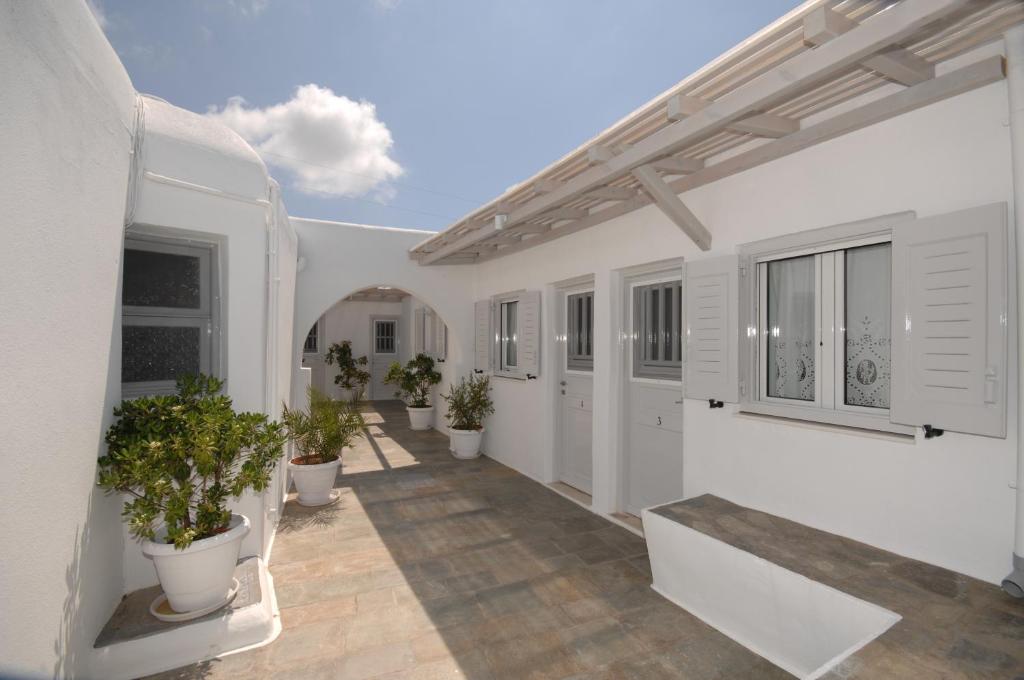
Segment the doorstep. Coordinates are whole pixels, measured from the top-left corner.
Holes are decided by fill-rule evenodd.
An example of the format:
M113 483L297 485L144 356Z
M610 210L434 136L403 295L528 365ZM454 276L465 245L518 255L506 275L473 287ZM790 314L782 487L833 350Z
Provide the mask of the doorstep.
M150 603L161 594L161 587L155 586L135 591L124 597L95 642L94 676L112 679L140 677L269 643L279 635L281 626L270 574L260 557L248 557L238 561L234 574L239 583L239 590L232 603L222 609L191 621L173 622L160 621L149 613Z
M734 639L771 660L768 650L755 649L759 640L738 639L752 630L728 630L738 623L761 622L763 634L779 623L751 603L751 611L745 610L748 598L733 598L727 587L731 578L749 594L767 590L785 580L784 607L810 592L811 602L824 606L824 627L830 628L829 615L841 616L847 600L854 600L860 612L871 616L870 608L895 614L901 619L872 640L853 640L864 644L829 669L786 669L801 677L907 680L923 677L972 677L1015 678L1024 673L1024 600L1015 600L995 585L772 515L744 507L710 494L645 510L644 519L656 589L686 608L694 595L678 576L683 570L693 570L735 601L731 618L718 609L692 612L726 634L740 632ZM696 607L715 605L701 601L697 592ZM687 554L678 549L683 543L691 548ZM819 588L831 591L818 597Z

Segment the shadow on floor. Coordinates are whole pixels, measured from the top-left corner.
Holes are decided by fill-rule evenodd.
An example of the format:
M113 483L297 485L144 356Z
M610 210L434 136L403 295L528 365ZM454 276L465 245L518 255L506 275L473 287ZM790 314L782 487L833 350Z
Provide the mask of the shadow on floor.
M467 678L474 680L533 678L766 678L791 677L652 592L644 539L593 514L547 488L490 459L458 461L449 454L447 437L435 431L412 432L401 402L375 402L367 410L366 437L345 455L336 485L342 494L335 504L315 509L288 502L275 542L271 566L284 629L279 639L266 647L164 674L160 678L228 677L319 678Z

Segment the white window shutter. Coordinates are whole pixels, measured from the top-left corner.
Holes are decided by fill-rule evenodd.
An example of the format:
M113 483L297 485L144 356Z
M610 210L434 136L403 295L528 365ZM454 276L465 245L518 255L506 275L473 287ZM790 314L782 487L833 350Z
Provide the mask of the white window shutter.
M437 359L442 361L446 359L446 327L440 316L434 313L432 318L433 320L433 330L434 354Z
M425 309L421 307L414 310L414 356L426 351L425 346L425 335L424 331Z
M1005 202L916 220L896 226L893 233L892 376L890 417L893 422L998 437L1006 436L1007 384L1008 240Z
M490 300L480 300L475 303L475 354L474 369L479 372L491 372L491 358L494 341L492 333L492 321L491 314L492 306Z
M733 403L739 401L738 351L739 335L738 326L739 296L739 258L735 255L685 262L685 319L686 359L684 381L685 397L697 399L713 399Z
M528 291L522 295L518 307L518 368L523 377L538 376L540 372L541 318L541 295L539 291Z

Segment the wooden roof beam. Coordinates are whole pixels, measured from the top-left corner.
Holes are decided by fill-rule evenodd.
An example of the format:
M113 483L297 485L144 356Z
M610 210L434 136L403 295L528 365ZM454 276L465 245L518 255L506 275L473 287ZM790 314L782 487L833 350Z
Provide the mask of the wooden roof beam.
M772 138L779 138L800 130L800 124L798 120L767 113L754 113L731 123L726 126L728 130L740 133ZM695 114L713 103L698 97L686 95L675 95L668 100L666 106L668 119L674 122Z
M509 226L528 221L597 187L604 186L641 166L677 152L740 119L770 107L870 58L912 36L923 27L949 15L965 6L968 0L904 0L815 49L800 53L719 98L697 113L653 133L607 161L586 170L564 183L557 190L536 197L514 208L509 214ZM421 258L421 264L428 264L492 236L496 230L484 226ZM589 217L584 220L589 223L595 217Z
M561 207L547 212L542 215L542 219L552 221L575 220L587 217L589 213L587 210Z
M864 59L861 64L889 79L907 86L919 84L934 77L934 66L915 54L899 47L891 47L881 52ZM813 46L821 45L859 26L856 22L828 7L823 6L804 17L804 42Z
M632 174L650 195L658 207L689 236L702 251L710 251L712 238L710 233L693 213L685 205L679 198L676 192L662 179L657 170L650 165L645 165L633 169Z
M700 171L705 165L703 160L696 159L677 156L670 156L653 161L650 165L661 171L671 174L689 174Z
M606 187L600 187L587 192L586 197L598 199L616 201L627 200L636 195L636 191L628 187L622 187L608 186Z

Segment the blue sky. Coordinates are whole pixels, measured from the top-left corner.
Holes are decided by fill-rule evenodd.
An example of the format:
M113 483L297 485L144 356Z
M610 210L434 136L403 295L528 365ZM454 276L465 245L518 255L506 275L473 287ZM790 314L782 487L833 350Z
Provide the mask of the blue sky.
M795 6L796 0L182 0L92 0L107 34L125 64L136 88L196 112L211 112L254 143L283 187L286 204L291 215L438 230L540 169Z

